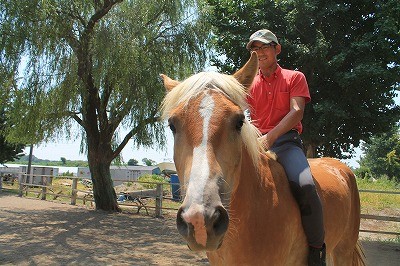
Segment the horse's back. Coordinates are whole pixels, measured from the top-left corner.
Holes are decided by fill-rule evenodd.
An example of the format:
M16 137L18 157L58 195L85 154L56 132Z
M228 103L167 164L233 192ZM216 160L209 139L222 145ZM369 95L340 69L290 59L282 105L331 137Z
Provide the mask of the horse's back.
M339 195L342 193L352 193L357 192L357 196L358 194L357 187L354 174L349 167L345 164L336 159L325 157L326 158L309 159L309 162L311 169L312 174L316 182L317 187L322 189L322 190L330 193Z
M360 217L360 204L357 186L354 174L348 166L338 160L331 158L321 158L317 159L309 159L311 169L323 206L325 230L326 234L325 239L327 246L328 252L352 252L352 248L357 241L358 237Z

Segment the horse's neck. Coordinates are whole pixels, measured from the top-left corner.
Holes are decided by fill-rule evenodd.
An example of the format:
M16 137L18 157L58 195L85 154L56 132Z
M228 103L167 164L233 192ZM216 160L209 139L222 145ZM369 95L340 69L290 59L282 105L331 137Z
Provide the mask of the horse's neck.
M290 241L295 240L302 240L296 232L300 232L301 224L297 205L292 197L284 170L277 162L266 156L261 157L258 166L254 166L253 161L245 149L243 149L240 175L238 185L232 196L231 202L229 210L230 214L230 222L226 240L219 250L209 254L210 261L212 261L216 264L245 264L249 257L257 257L256 254L263 254L261 258L271 260L271 265L283 264L281 260L274 262L272 258L279 257L292 247ZM233 261L225 261L221 263L220 258L231 258L232 254L238 254Z
M277 193L286 193L284 188L287 187L287 181L285 173L280 165L273 159L262 154L257 165L254 164L246 149L243 149L241 171L238 189L235 194L243 200L247 200L251 201L255 199L258 201L262 198L271 196Z
M244 219L257 219L263 217L270 219L271 215L276 214L280 215L280 212L291 211L298 206L293 199L285 172L282 166L272 158L262 155L257 167L254 165L251 158L245 149L243 149L241 170L238 187L232 197L231 207L233 218Z

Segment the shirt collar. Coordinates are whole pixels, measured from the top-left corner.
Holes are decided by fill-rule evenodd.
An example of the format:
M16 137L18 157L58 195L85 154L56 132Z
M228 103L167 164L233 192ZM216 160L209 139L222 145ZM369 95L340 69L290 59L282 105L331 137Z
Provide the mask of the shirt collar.
M277 64L277 68L276 69L270 77L267 77L263 75L260 69L259 68L259 73L258 73L260 76L261 77L264 79L268 79L277 78L280 74L282 69L279 64Z

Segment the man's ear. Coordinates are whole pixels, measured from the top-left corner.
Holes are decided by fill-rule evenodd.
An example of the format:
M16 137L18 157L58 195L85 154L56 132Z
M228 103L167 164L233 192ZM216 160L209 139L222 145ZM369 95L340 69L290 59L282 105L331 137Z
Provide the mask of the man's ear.
M277 55L281 53L281 46L282 45L278 44L275 46L276 54Z

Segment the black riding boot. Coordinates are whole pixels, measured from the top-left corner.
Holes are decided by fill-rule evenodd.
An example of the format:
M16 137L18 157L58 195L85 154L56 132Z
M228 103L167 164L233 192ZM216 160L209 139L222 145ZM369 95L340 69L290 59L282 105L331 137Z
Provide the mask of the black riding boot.
M310 246L309 249L308 262L308 266L326 266L326 247L324 243L322 247L323 248L315 248Z

